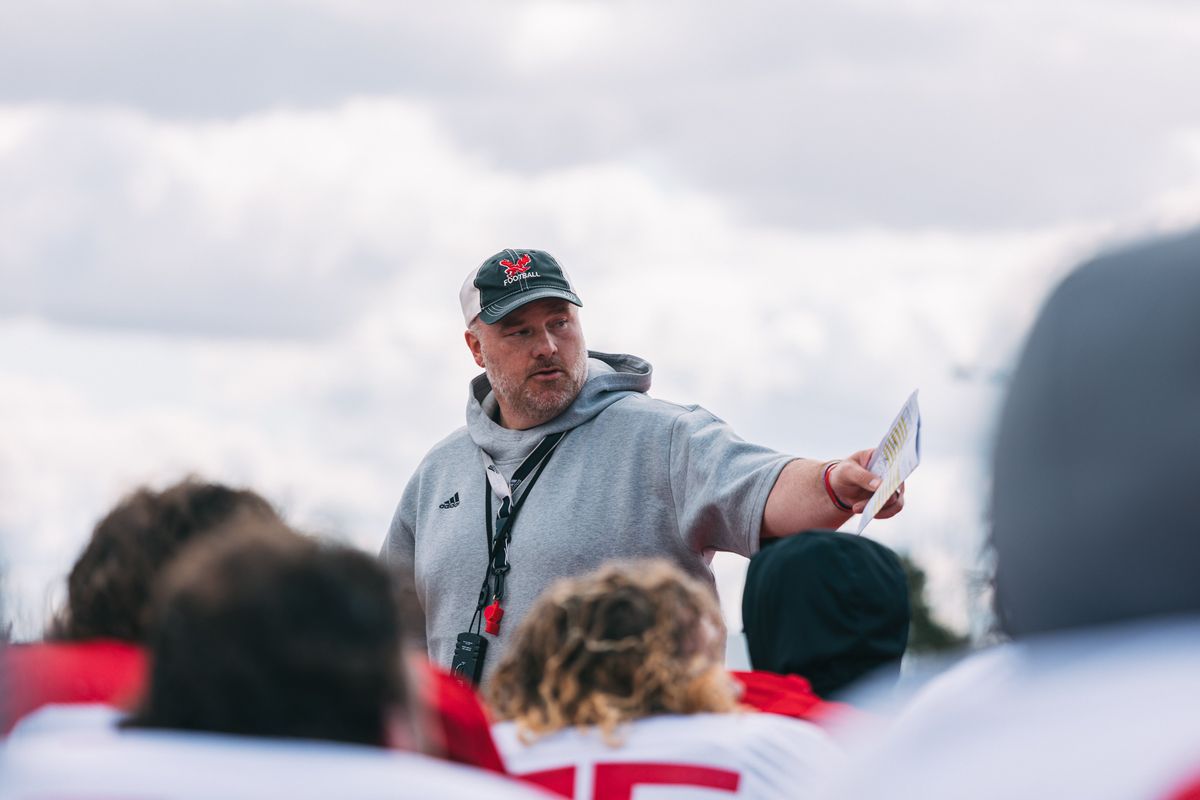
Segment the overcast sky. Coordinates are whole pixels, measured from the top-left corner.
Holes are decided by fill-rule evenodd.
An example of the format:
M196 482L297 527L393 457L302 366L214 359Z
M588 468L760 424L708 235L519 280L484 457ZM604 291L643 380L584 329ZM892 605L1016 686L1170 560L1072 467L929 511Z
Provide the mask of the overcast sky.
M1101 246L1200 221L1200 9L1187 2L978 2L866 0L833 3L545 2L407 4L354 2L56 2L0 5L0 520L9 615L28 636L60 598L62 579L98 516L140 481L160 486L190 472L257 487L301 524L376 550L406 480L424 451L460 423L473 366L463 342L455 294L467 270L501 247L539 247L553 252L577 280L590 347L643 355L656 366L653 395L706 405L746 437L800 455L829 458L875 444L910 390L920 387L926 461L912 478L906 513L867 529L878 540L912 552L931 570L938 607L953 624L966 625L986 512L986 447L1004 376L1041 298L1062 272ZM727 557L717 567L733 625L743 563Z

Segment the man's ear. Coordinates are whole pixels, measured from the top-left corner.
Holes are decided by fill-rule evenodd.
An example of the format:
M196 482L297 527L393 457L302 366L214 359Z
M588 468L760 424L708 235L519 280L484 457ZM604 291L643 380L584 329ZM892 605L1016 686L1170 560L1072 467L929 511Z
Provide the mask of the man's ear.
M483 359L481 343L479 337L472 331L468 329L464 333L466 343L476 363L479 367L484 368L485 364Z

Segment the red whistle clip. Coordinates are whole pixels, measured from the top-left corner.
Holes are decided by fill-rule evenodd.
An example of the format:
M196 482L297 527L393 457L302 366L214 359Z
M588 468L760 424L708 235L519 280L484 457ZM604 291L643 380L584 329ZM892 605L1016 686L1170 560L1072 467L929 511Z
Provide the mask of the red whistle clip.
M488 634L495 635L499 635L500 629L500 624L504 614L504 610L500 605L500 600L495 600L487 607L484 612L485 624L485 630Z

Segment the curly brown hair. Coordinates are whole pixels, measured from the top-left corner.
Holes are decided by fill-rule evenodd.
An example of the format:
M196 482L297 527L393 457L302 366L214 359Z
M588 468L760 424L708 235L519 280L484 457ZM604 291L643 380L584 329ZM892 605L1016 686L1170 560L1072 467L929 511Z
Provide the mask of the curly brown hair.
M540 596L517 630L486 691L493 708L501 719L513 720L525 741L571 726L597 726L609 742L616 743L615 731L620 724L656 714L730 711L736 707L736 688L722 665L725 627L713 591L664 560L612 562L587 575L559 580Z
M159 492L143 487L123 498L95 527L91 538L69 574L67 603L48 628L48 638L60 640L107 638L139 643L145 640L153 586L171 560L188 542L224 531L231 526L245 522L279 529L285 525L267 500L252 491L188 478Z

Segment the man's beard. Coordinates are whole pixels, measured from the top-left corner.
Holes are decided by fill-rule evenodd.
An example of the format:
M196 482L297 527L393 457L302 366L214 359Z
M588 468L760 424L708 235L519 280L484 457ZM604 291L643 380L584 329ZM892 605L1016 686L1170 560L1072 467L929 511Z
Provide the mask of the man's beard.
M544 424L565 411L578 395L587 376L586 350L575 365L556 360L539 361L531 371L553 368L561 369L564 374L551 385L538 386L529 382L528 376L519 378L499 375L490 368L486 368L488 379L497 398L502 398L512 411L533 422L534 426Z

